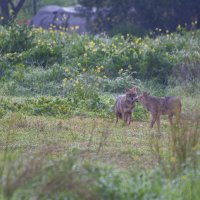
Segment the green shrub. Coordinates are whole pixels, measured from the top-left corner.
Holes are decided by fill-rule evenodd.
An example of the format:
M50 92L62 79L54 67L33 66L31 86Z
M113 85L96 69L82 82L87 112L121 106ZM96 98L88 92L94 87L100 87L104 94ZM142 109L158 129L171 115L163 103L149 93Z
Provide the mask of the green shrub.
M30 156L23 156L8 163L10 164L4 172L3 176L4 184L2 190L5 198L13 199L13 200L22 198L27 199L33 198L33 197L41 199L91 199L116 199L127 200L131 199L135 200L152 199L191 199L198 200L200 195L199 188L200 181L199 168L194 171L193 169L187 168L179 175L170 179L165 177L159 168L146 172L144 171L118 170L114 167L101 164L98 165L93 163L77 162L79 156L69 155L63 159L51 160L46 160L43 153L37 154ZM29 173L26 172L27 169Z
M109 30L108 34L111 36L118 35L116 34L121 34L125 36L128 34L130 34L137 37L141 37L145 35L147 35L147 31L145 29L138 25L128 22L124 21L125 22L119 23L120 24L114 26L111 30Z
M133 86L139 87L141 84L140 80L132 78L134 73L129 70L125 70L121 69L118 73L119 75L118 77L111 79L107 78L107 77L102 79L100 83L100 86L103 91L114 93L121 93L127 91L125 90L133 87L135 87Z
M1 118L7 114L8 113L12 112L16 112L21 111L22 107L23 109L23 104L19 101L13 101L6 98L3 98L3 96L0 100L0 118Z
M27 54L25 59L24 62L36 65L40 65L44 67L45 67L48 65L50 65L56 63L61 63L62 59L62 49L59 44L57 44L52 41L52 42L44 40L45 41L39 42L33 48L29 49L26 54Z
M100 91L99 87L101 79L98 75L98 71L86 72L79 72L79 70L75 67L71 68L67 68L65 71L65 75L66 77L63 81L64 96L71 102L74 104L74 107L78 106L77 107L85 109L89 111L93 111L100 112L109 108L110 105L107 105L104 101L102 97L103 96Z
M114 104L113 98L111 97L101 95L97 93L89 98L83 97L86 99L81 99L82 96L78 96L81 94L75 94L75 93L71 95L64 98L48 96L42 96L35 98L27 98L22 101L17 101L13 100L13 101L6 98L2 98L0 104L1 107L0 114L2 118L6 113L11 112L19 112L31 115L42 115L67 117L75 115L94 116L98 116L107 117L112 116L113 112L112 108Z
M22 110L32 115L49 115L53 116L60 115L70 115L71 113L71 106L67 99L63 99L56 97L43 97L42 95L42 97L35 99L28 99L24 104Z
M200 83L198 79L196 81L195 79L191 81L188 81L180 82L174 79L173 79L169 86L167 87L167 91L168 95L177 95L182 96L197 97L197 99L199 94L200 96L200 90L199 92L200 84Z
M0 41L0 48L2 53L9 53L22 52L27 50L34 46L34 37L35 37L33 33L29 27L25 25L19 25L14 23L4 28L5 27L0 27L0 36L1 34Z
M1 37L0 42L1 55L0 63L3 67L0 72L1 76L16 70L18 65L24 65L26 68L29 64L33 67L40 65L45 68L51 67L54 64L59 63L60 65L73 66L78 66L79 70L84 68L88 70L94 70L99 66L103 66L102 74L114 79L118 76L119 69L128 70L135 73L134 78L145 80L153 80L161 84L168 85L168 79L171 75L176 77L181 75L182 79L188 78L190 80L198 76L199 66L199 43L200 31L173 33L164 35L157 36L156 38L151 38L147 36L145 38L135 37L128 35L126 37L122 36L114 36L110 38L102 35L98 36L80 35L74 33L70 35L60 31L48 31L41 29L30 29L13 24L11 27L0 27L0 34L4 37ZM11 37L11 34L15 39L14 41Z
M137 103L134 109L133 114L133 119L139 121L147 121L149 118L149 113L146 109L145 110L141 104Z
M64 77L64 68L58 64L54 64L50 68L44 69L39 66L38 67L34 66L27 67L18 65L16 66L15 71L11 71L10 76L12 76L12 80L8 81L5 81L2 85L2 89L6 95L25 96L49 95L53 96L60 95L62 94L62 81Z

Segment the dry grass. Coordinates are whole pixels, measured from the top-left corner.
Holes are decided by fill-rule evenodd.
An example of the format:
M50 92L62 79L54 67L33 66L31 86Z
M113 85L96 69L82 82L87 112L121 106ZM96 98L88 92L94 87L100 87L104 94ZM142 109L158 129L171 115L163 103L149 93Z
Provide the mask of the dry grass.
M125 126L121 123L116 125L113 121L97 118L94 119L90 118L83 118L77 117L69 119L60 119L41 117L32 117L19 114L12 114L12 115L1 120L0 123L2 128L0 131L0 143L2 144L0 148L0 157L4 154L6 148L10 155L16 157L22 153L33 152L33 153L41 149L44 151L48 151L53 158L57 156L61 157L67 153L72 151L75 149L79 151L82 158L92 160L105 162L110 164L114 164L124 168L134 165L145 167L144 162L149 164L151 163L150 148L148 142L149 130L147 122L134 122L129 126Z
M41 173L41 170L48 166L50 162L55 162L61 160L73 152L78 152L78 162L87 161L96 163L98 162L106 164L114 165L119 168L126 169L134 166L146 168L152 164L150 152L150 147L147 140L148 134L147 123L143 122L134 122L129 126L124 126L122 123L117 125L112 121L98 118L85 118L77 117L69 119L58 119L54 118L26 116L18 113L12 113L12 114L0 120L0 172L2 176L1 184L4 189L4 193L7 197L20 187L24 187L27 181L31 180L37 175ZM62 176L65 182L69 182L68 186L72 192L87 196L87 192L77 191L73 190L74 185L79 185L87 191L83 184L77 180L76 175L71 174L73 179L70 183L67 174L63 175L58 173L43 186L41 193L47 193L57 188L61 184L57 184Z
M130 126L125 125L122 123L115 124L115 122L109 119L76 117L68 119L61 119L49 117L39 117L27 116L17 113L13 113L0 120L0 171L1 175L0 184L2 184L4 195L9 198L19 187L24 188L27 181L31 181L42 174L46 176L45 185L40 181L37 183L42 185L37 187L37 189L31 192L38 190L38 195L36 199L42 198L42 194L49 195L53 194L53 191L64 191L66 188L73 193L84 199L93 199L96 194L91 193L87 188L85 184L93 185L92 179L83 180L79 180L79 175L74 168L78 163L82 163L86 161L90 163L103 163L107 165L112 165L121 170L134 169L144 170L154 169L157 164L168 176L172 175L171 171L178 173L180 170L181 164L192 158L193 165L197 165L197 159L192 157L197 156L196 152L199 152L199 141L200 137L199 132L199 115L194 115L193 111L187 115L183 115L181 128L170 129L167 119L162 118L161 123L161 134L158 134L156 126L154 129L149 129L149 122L141 122L133 121ZM65 160L75 153L77 155L70 160ZM69 164L69 170L65 169Z

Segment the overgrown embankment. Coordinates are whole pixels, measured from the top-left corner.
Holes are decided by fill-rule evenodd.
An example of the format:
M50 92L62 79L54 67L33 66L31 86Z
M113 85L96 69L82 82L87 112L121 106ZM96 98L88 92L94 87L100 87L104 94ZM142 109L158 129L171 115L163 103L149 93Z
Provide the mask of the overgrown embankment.
M138 38L130 35L125 36L115 36L111 38L104 36L95 36L70 34L60 31L48 31L40 29L31 29L25 26L21 26L14 24L7 27L0 27L0 76L1 94L7 96L23 96L28 97L45 96L38 100L30 100L31 104L38 104L42 102L43 106L37 108L33 113L44 113L50 101L52 106L50 113L54 113L54 106L58 112L71 113L81 113L89 110L93 112L106 110L103 115L110 113L109 109L113 103L115 97L109 93L118 93L122 92L126 89L135 85L142 90L148 90L159 95L183 93L189 95L198 93L200 69L199 61L200 59L200 31L198 30L187 32L183 28L179 28L176 33L168 33L155 37ZM67 100L53 100L51 96L65 97Z

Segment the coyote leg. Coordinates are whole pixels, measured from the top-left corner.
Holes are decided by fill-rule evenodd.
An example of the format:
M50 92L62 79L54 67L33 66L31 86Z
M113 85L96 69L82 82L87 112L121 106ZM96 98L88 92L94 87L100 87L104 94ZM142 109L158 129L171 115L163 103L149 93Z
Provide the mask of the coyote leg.
M173 114L172 114L168 115L168 116L171 127L173 124L173 120L172 122L173 116Z
M152 115L152 118L150 124L150 128L153 128L154 124L156 121L156 116L154 115Z
M180 122L180 118L181 114L182 113L178 112L175 114L176 118L176 123L179 124Z
M127 122L130 126L130 124L132 119L132 113L128 113Z
M158 115L156 119L158 131L160 134L160 116Z
M128 123L128 113L124 113L124 122L127 123Z
M116 114L116 123L115 124L119 123L118 122L118 114Z

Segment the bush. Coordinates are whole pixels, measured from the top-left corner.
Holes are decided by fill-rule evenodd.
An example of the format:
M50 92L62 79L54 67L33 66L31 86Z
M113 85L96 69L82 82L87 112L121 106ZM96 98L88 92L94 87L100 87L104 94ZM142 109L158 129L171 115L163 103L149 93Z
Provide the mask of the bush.
M112 109L114 102L113 98L105 95L103 96L98 93L94 93L90 98L85 96L85 97L81 95L76 93L77 91L65 98L47 96L42 96L35 98L27 98L21 101L11 100L2 97L0 105L1 106L0 115L2 118L6 113L13 112L19 112L31 115L44 115L53 116L68 117L76 115L93 116L110 117L113 113ZM80 99L83 97L84 99Z
M74 154L66 156L62 159L53 160L45 159L45 154L49 155L50 152L39 152L29 156L21 156L20 158L8 163L10 164L4 172L7 171L3 175L4 180L2 190L5 198L14 199L28 199L32 198L47 199L88 199L116 199L127 200L131 199L135 200L150 199L191 199L198 200L200 195L199 188L200 180L198 167L195 171L189 168L174 178L168 178L161 172L159 168L146 172L144 171L118 170L113 166L101 165L77 161L79 157Z
M54 96L58 95L61 95L62 91L62 81L64 77L64 69L61 65L56 64L51 67L52 68L44 69L40 67L31 67L19 66L19 64L16 68L16 71L10 71L13 73L9 75L12 76L12 80L8 82L6 81L2 84L2 88L4 92L4 94L8 95L23 96L27 96L48 95Z
M121 69L118 74L120 75L114 79L104 78L101 80L100 85L101 89L104 91L114 93L120 93L125 92L125 90L130 88L135 87L133 86L139 87L141 84L140 80L132 78L134 73L129 70L125 70Z
M130 34L136 37L142 37L146 35L147 35L147 30L146 30L140 26L129 22L123 21L125 22L120 23L116 25L110 30L109 30L108 34L111 36L118 35L116 34L121 34L125 36L128 34Z
M0 62L2 66L0 73L1 77L5 74L7 80L11 76L6 76L12 74L12 71L17 71L19 65L25 67L30 66L34 67L39 65L44 68L48 68L55 64L64 65L68 67L77 66L79 69L94 70L99 66L103 66L103 70L101 70L101 74L113 79L117 77L120 69L129 70L135 73L132 77L143 80L153 80L158 83L166 85L168 84L168 80L171 75L183 79L186 77L190 80L198 76L199 68L199 43L200 31L187 32L175 33L157 36L156 38L151 38L147 36L143 39L139 37L134 37L130 35L122 36L113 36L111 39L104 35L95 36L81 35L74 33L70 35L60 31L48 31L41 29L31 29L12 24L12 27L0 27L0 33L3 37L0 41L0 48L2 52ZM14 41L11 37L11 34L15 39Z
M104 110L109 110L109 105L107 105L104 101L103 96L101 92L99 87L101 79L98 75L99 71L102 67L99 67L95 70L91 72L80 72L75 67L71 68L66 68L65 73L66 78L63 81L63 87L64 91L63 95L71 102L75 105L73 106L85 109L89 111L101 112ZM83 71L85 71L84 68Z
M18 52L19 53L27 50L34 46L34 38L35 36L30 27L29 27L25 25L20 25L13 23L15 24L12 24L7 27L0 27L0 35L1 33L0 42L0 48L2 53L14 53Z

